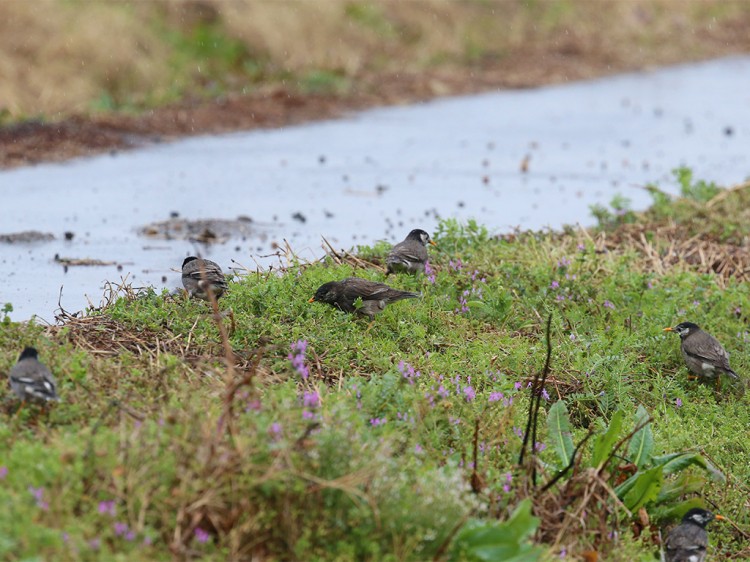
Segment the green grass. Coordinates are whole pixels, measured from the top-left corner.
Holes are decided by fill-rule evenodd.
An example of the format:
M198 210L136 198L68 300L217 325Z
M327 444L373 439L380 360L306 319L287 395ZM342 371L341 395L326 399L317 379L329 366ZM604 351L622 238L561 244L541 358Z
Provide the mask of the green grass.
M528 405L528 385L545 364L545 319L551 314L552 364L539 427L541 483L556 475L559 465L544 416L557 399L565 400L576 444L591 429L603 430L619 411L626 433L635 426L638 405L653 417L654 454L699 451L725 475L728 485L708 480L679 500L698 497L747 531L750 522L746 504L750 477L749 402L736 387L717 397L711 387L688 381L676 337L661 330L683 320L696 321L724 343L739 374L750 371L750 358L744 353L750 300L747 285L682 264L658 275L638 248L624 244L615 251L602 251L595 232L530 233L498 238L479 225L446 221L435 234L440 249L431 251L434 278L390 277L390 285L423 293L422 299L391 304L368 332L367 322L308 299L321 283L353 274L382 281L382 273L342 264L293 265L284 273L249 274L236 281L219 304L234 311L237 324L229 339L236 358L234 371L226 371L220 333L206 303L184 301L151 291L120 299L101 312L55 329L3 320L0 336L0 373L9 370L23 345L34 344L57 377L63 401L45 414L28 405L19 413L7 386L0 393L4 406L0 428L0 465L6 468L0 495L0 559L170 559L175 555L196 559L423 560L435 557L464 559L471 528L508 517L524 497L539 498L530 488L528 466L517 466ZM606 560L651 559L657 550L648 531L636 539L630 518L619 510L620 542L580 529L555 546L541 541L549 522L543 518L535 540L552 559L564 548L570 556L595 547ZM730 524L711 526L712 553L718 558L741 551L742 539ZM288 357L296 341L306 340L307 380L294 369ZM707 204L678 202L680 221L691 224L686 208L707 214ZM382 259L388 246L359 249L363 259ZM478 485L471 486L476 426ZM618 511L609 497L598 508ZM608 225L610 236L629 226ZM634 214L635 225L654 218ZM654 503L646 511L658 517Z

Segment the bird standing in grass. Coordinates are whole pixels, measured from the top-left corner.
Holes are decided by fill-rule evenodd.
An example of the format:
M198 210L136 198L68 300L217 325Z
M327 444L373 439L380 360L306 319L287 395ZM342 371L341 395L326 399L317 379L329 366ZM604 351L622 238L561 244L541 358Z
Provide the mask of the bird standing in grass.
M9 374L11 389L22 401L38 402L45 403L59 400L56 390L56 381L48 368L38 360L38 351L32 347L26 347L19 356L18 362L14 365Z
M226 279L219 265L210 260L190 256L185 259L182 265L182 281L183 285L190 296L199 298L203 300L210 300L208 292L210 291L217 299L222 296L227 289Z
M427 232L420 229L414 229L408 234L404 240L393 247L386 258L387 269L386 276L392 273L397 273L401 272L410 274L423 273L425 270L425 265L428 259L427 244L436 245Z
M679 525L670 531L665 542L666 562L703 562L706 558L708 543L708 535L705 528L713 519L724 520L722 516L714 514L702 508L693 508L686 513Z
M320 286L313 297L307 302L323 302L336 307L343 311L351 313L355 312L367 316L372 322L376 314L382 312L388 304L404 299L421 297L418 293L398 290L381 283L355 277L350 277L340 281L328 282ZM357 300L361 298L361 306L357 306Z
M718 388L720 382L722 372L733 378L738 379L738 375L730 368L728 354L722 345L712 336L703 330L697 325L691 322L683 322L674 327L668 327L663 330L677 333L681 339L681 352L688 368L695 376L710 379L715 379Z

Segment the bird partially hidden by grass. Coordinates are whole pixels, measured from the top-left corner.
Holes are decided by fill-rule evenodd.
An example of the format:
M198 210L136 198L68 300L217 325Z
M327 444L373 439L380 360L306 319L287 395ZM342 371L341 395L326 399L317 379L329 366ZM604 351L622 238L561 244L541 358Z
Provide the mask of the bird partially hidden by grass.
M414 229L408 234L404 240L393 247L386 258L387 269L386 276L392 273L408 273L413 274L425 272L425 265L428 259L427 244L436 245L427 232L421 229Z
M216 299L222 296L227 289L227 285L226 280L220 266L211 260L190 256L183 261L182 268L182 281L183 285L190 297L195 297L209 302L209 290Z
M312 298L307 302L324 302L346 312L360 314L368 317L372 326L375 316L384 310L387 305L404 299L419 298L421 294L395 289L385 284L355 277L350 277L339 281L327 282L319 287Z
M731 368L729 362L729 355L721 344L712 336L703 330L697 325L691 322L683 322L674 327L667 327L662 331L674 332L678 334L681 339L681 352L689 370L696 378L713 379L718 390L720 386L721 374L725 374L735 379L739 379L738 375Z
M56 389L56 381L49 368L38 360L38 351L32 347L26 347L20 355L18 361L9 372L11 390L21 399L23 403L32 402L45 404L49 402L59 400Z
M706 558L708 543L708 534L705 527L712 521L725 519L720 515L716 515L702 508L693 508L686 513L680 524L671 530L665 541L665 556L666 562L703 562Z

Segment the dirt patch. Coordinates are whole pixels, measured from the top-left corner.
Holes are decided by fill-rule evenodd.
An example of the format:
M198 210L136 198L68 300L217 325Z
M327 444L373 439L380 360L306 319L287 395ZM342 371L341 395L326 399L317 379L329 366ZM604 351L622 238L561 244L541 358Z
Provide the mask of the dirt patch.
M236 220L214 219L191 220L173 217L166 221L155 222L145 226L139 230L139 234L151 238L166 240L188 240L207 244L225 242L231 238L242 238L250 236L264 238L266 234L259 232L262 228L249 217L240 216Z
M16 233L0 234L0 243L21 243L44 242L51 241L55 239L54 235L50 233L46 233L32 230L33 231L24 231Z
M649 64L617 61L594 51L573 49L561 44L556 51L520 52L508 57L484 61L472 67L452 67L417 73L366 74L355 79L353 89L346 94L300 94L291 88L267 87L249 95L230 95L209 100L189 99L175 105L151 110L139 115L113 114L71 117L56 123L31 122L0 128L0 167L8 168L48 161L58 161L110 151L121 150L196 134L210 134L285 126L310 121L340 117L347 112L377 106L407 104L439 97L490 91L500 89L526 88L604 76L618 72L650 68ZM714 55L732 53L733 46L728 44ZM667 63L680 61L669 59L660 62ZM734 51L743 50L735 45Z

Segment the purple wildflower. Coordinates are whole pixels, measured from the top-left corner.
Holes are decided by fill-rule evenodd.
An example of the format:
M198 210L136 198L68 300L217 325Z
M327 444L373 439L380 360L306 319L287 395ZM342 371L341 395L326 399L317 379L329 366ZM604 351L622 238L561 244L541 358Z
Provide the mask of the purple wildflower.
M472 386L466 386L463 391L466 398L467 402L469 402L473 401L476 396L476 393Z
M320 397L317 391L309 392L305 391L303 397L303 406L310 408L317 408L320 404Z
M575 341L576 339L576 335L572 333L571 333L569 337L570 341Z
M586 249L584 244L580 243L577 246L578 251L582 252Z
M450 260L449 263L449 267L455 271L459 271L463 268L463 264L461 260L459 259L455 259L457 260Z
M195 527L194 534L197 541L202 544L207 543L210 537L208 532L199 527Z
M383 425L387 422L387 420L384 416L384 418L379 418L375 417L377 418L372 418L370 419L370 423L373 427L377 427Z
M398 370L407 381L412 385L414 384L414 379L420 377L421 375L420 371L416 371L413 366L401 360L398 365Z
M145 546L149 546L152 544L152 540L150 536L145 536L143 539L143 545Z
M114 531L116 536L121 536L125 535L129 531L129 527L127 523L119 522L115 522L114 525Z
M569 266L571 263L570 259L566 257L564 257L559 260L557 264L559 268L563 268Z
M416 444L414 450L415 454L421 454L423 451L423 449L421 445L420 444Z
M125 539L132 542L135 538L135 533L131 530L129 530L125 535Z
M99 550L100 546L101 546L101 542L99 538L95 538L91 540L90 540L88 544L92 550Z
M306 420L311 420L315 419L315 413L307 410L303 410L302 414L302 418Z
M293 367L301 376L305 381L309 376L309 370L305 363L305 354L308 343L307 340L299 340L291 345L291 353L287 356Z
M551 290L552 289L556 289L560 286L558 281L554 280L553 280L550 285Z
M447 398L449 395L449 391L441 384L438 389L436 394L442 398Z
M98 512L101 514L107 514L113 517L116 515L115 500L110 500L108 501L103 501L99 502L98 507Z
M603 307L608 308L614 310L615 308L614 304L608 300L605 300L603 304Z
M514 388L517 390L521 390L522 386L522 383L520 381L516 381L518 382L514 383Z
M5 466L0 466L0 480L4 480L7 476L8 472L8 468Z
M282 427L280 423L276 422L273 422L270 427L269 432L274 435L279 435L282 431Z
M681 408L683 404L682 400L679 397L675 399L675 404L677 408Z
M540 452L546 449L546 444L545 444L541 442L536 442L534 446L534 447L535 452Z
M426 274L428 280L431 284L435 284L436 281L436 277L434 269L430 266L429 261L425 261L425 276Z
M28 491L35 497L37 507L45 511L48 510L49 506L48 502L45 501L43 497L44 493L44 488L42 487L36 488L32 486L28 486Z
M550 401L550 396L546 389L542 389L541 395L546 401Z
M555 299L557 302L561 302L565 300L565 296L561 294L558 294Z
M494 392L490 394L489 398L489 402L495 402L503 399L504 397L503 393L501 392Z
M503 491L508 494L511 490L511 486L513 480L512 473L508 472L507 472L505 476L505 480L506 480L505 484L503 486Z

